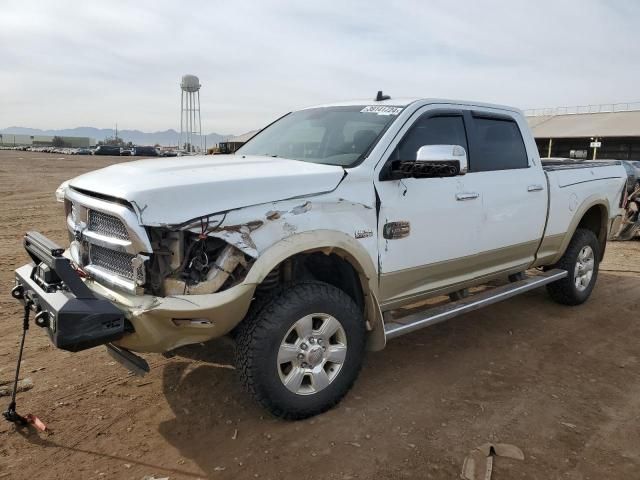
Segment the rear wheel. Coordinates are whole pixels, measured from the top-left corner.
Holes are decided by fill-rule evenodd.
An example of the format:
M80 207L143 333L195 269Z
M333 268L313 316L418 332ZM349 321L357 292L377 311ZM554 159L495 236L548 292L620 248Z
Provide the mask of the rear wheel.
M302 419L325 411L337 404L352 386L361 368L365 343L365 326L362 314L354 302L346 293L335 287L321 282L311 282L293 285L265 302L244 320L237 332L236 362L242 383L260 404L276 416L288 419Z
M590 230L579 228L575 233L564 255L554 267L568 271L568 276L561 280L547 285L547 289L550 295L556 302L567 305L578 305L584 303L589 297L595 285L599 268L600 249L598 240L594 233Z

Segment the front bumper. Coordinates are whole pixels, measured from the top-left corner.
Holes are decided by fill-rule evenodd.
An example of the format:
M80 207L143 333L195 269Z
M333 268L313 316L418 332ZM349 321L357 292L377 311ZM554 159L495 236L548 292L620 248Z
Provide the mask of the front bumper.
M167 297L157 297L150 295L134 295L111 288L93 279L81 279L71 267L69 259L64 256L61 249L40 234L31 231L25 238L25 248L35 262L16 269L16 285L14 297L30 302L49 334L54 345L65 350L76 351L102 344L111 343L126 349L141 352L164 352L184 345L202 342L225 335L243 319L247 312L256 287L251 284L240 284L221 292L204 295L182 295ZM37 274L39 264L46 265L63 283L63 287L48 286Z
M124 313L110 302L94 295L86 286L71 266L69 260L62 256L62 249L43 236L35 232L30 232L25 236L24 245L33 262L16 270L16 285L11 294L37 312L35 322L39 326L45 328L55 346L68 351L78 351L119 340L125 333L126 323Z
M184 345L198 343L223 336L233 329L245 317L254 294L255 284L240 284L221 292L202 295L181 295L166 297L158 297L150 295L133 295L113 289L90 279L84 282L95 294L110 301L125 313L126 317L133 327L133 332L113 343L128 350L140 352L162 352L171 350Z

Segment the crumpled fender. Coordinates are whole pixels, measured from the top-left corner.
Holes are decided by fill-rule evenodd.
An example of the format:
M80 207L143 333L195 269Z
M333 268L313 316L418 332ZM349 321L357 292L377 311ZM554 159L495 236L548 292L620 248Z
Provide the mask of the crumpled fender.
M358 241L345 233L331 230L321 229L301 232L282 239L278 241L262 252L251 267L243 283L259 285L275 267L285 260L297 254L318 251L328 254L335 254L343 258L351 264L358 273L365 298L365 318L369 329L368 349L377 351L385 347L384 325L381 311L377 300L378 292L378 280L377 271L369 254Z

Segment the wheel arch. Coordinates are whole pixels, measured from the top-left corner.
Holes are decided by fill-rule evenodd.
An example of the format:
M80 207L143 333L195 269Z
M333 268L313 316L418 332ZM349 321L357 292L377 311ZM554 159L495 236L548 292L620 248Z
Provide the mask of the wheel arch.
M609 215L610 209L608 201L599 197L594 198L589 198L583 202L577 210L564 237L560 248L556 256L551 263L556 263L564 254L570 242L578 228L585 228L592 231L597 237L600 248L600 262L604 256L609 226Z
M357 240L342 232L330 230L314 230L296 234L280 240L262 252L251 267L243 283L253 284L257 287L263 282L272 271L288 260L302 254L311 254L319 252L329 256L335 255L350 265L353 270L357 275L363 298L363 312L367 327L367 349L372 350L381 350L385 345L384 327L382 314L378 301L378 273L370 255L367 251Z

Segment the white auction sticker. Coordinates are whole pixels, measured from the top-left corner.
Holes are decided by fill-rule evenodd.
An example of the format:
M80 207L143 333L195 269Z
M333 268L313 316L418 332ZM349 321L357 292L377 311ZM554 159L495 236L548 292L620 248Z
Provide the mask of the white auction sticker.
M400 107L381 105L370 105L372 106L367 106L361 110L361 113L374 113L380 115L398 115L404 108Z

